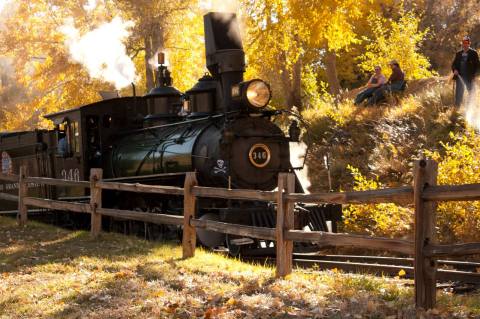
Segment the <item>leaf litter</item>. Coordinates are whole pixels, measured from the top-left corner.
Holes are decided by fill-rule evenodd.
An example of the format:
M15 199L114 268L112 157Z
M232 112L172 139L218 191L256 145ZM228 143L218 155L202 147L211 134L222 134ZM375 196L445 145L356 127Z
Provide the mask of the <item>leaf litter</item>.
M0 217L0 318L256 318L413 318L417 315L421 318L480 318L480 299L478 294L458 296L440 290L438 308L425 312L415 313L411 281L400 278L383 278L366 275L343 273L339 270L329 271L306 271L297 269L285 279L276 279L274 268L248 264L199 249L193 259L181 260L181 247L176 243L155 243L117 234L103 233L98 240L91 239L88 232L65 230L33 222L23 229L17 228L14 220Z

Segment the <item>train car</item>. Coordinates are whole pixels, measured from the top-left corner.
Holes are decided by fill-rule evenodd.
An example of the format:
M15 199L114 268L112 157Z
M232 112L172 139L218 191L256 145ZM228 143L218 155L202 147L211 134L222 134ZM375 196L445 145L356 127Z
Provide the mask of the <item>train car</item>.
M20 165L28 163L31 175L52 177L70 180L88 180L90 168L102 168L106 179L120 181L179 186L183 185L186 172L195 171L200 185L204 186L272 190L277 186L278 173L295 171L290 162L290 143L299 140L298 122L292 120L288 136L271 119L280 113L267 108L272 95L269 85L261 79L244 81L245 57L235 14L211 13L204 16L206 55L208 74L202 77L194 87L183 94L173 87L169 71L160 56L156 87L144 96L115 98L48 115L55 128L50 131L7 133L0 135L0 148L3 172L16 171ZM212 199L200 199L197 214L200 218L273 228L275 224L275 208L273 203L252 202ZM179 214L183 211L183 200L174 196L139 195L117 192L104 192L105 206L158 213ZM341 214L341 207L337 205L296 206L297 228L327 231L327 218L335 222ZM248 238L231 237L209 231L198 231L199 242L209 247L227 245L233 254L245 248L257 248L267 243ZM81 200L89 197L84 189L59 188L37 189L52 198ZM151 237L164 233L166 228L137 223L129 223L130 232L147 234ZM296 192L304 192L297 179ZM119 222L106 219L109 227Z

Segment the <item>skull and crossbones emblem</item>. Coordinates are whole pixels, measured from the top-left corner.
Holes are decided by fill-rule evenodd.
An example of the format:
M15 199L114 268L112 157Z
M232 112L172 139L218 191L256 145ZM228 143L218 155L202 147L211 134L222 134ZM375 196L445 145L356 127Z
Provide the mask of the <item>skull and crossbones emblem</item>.
M226 174L227 172L227 168L225 164L225 161L221 159L220 159L216 161L216 166L214 166L213 171L214 169L214 174L220 174L218 173Z

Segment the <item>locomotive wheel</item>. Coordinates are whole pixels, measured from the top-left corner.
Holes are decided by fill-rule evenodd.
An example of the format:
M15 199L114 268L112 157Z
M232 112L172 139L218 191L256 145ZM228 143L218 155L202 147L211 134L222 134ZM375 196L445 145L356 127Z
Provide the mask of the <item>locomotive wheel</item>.
M225 241L225 235L221 233L202 229L197 229L197 237L200 243L205 246L209 248L213 248L224 245ZM220 219L218 215L212 213L208 213L203 215L198 219L202 220L206 220L219 221Z
M232 242L232 240L237 239L240 237L238 236L227 234L226 237L226 242L228 250L229 255L233 257L236 257L240 255L243 247Z

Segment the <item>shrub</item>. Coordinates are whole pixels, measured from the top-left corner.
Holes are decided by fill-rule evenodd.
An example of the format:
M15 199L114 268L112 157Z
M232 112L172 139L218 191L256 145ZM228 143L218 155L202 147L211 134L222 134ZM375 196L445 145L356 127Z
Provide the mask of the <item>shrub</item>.
M428 155L438 162L438 184L447 184L451 185L460 184L478 183L480 180L480 137L476 135L474 131L468 131L464 133L450 134L453 143L441 143L444 150L443 152L429 152ZM480 241L480 201L470 201L468 202L440 202L437 208L437 231L438 239L443 242L462 241Z
M344 217L343 224L343 230L349 232L388 237L398 237L407 235L411 232L413 223L413 214L412 209L404 207L391 203L385 204L348 205L343 210ZM347 168L353 174L354 182L354 191L360 191L378 189L384 187L376 179L369 179L362 175L360 170L349 165Z

